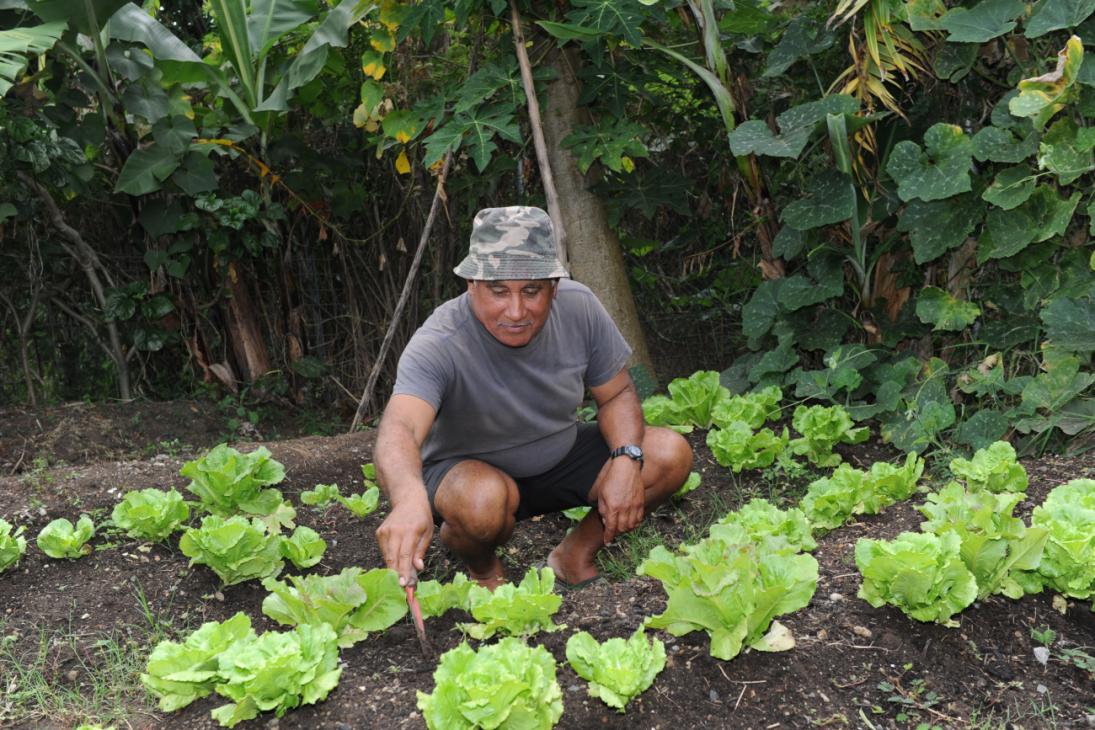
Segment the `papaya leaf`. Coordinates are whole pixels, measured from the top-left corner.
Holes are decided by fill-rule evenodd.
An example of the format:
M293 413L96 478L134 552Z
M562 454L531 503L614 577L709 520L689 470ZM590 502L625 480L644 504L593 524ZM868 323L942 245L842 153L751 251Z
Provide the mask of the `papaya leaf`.
M432 134L426 141L426 154L423 163L427 168L442 159L449 150L455 151L465 144L480 173L486 168L497 148L494 138L498 137L516 143L521 141L520 131L515 118L513 107L501 106L470 110L466 113L457 115Z
M812 177L806 184L806 196L791 203L782 210L781 219L795 230L803 231L851 219L855 209L854 191L847 175L831 169Z
M961 245L980 222L984 214L984 207L975 196L963 194L949 199L926 202L919 200L912 200L901 214L897 227L899 231L909 233L915 261L919 264L934 260L944 253Z
M972 302L959 300L943 290L938 288L929 286L922 289L918 297L916 307L916 313L921 322L932 324L934 330L959 331L964 329L973 323L981 314L981 308Z
M1035 188L1036 179L1031 169L1025 165L1019 165L1001 170L996 176L993 182L981 195L984 200L1004 210L1010 210L1019 206L1030 198Z
M972 190L969 173L972 160L972 142L959 126L937 122L924 133L924 150L914 142L907 140L899 142L894 148L886 164L886 170L898 184L898 193L902 200L909 201L915 198L928 201L946 198Z
M1016 18L1026 9L1023 0L983 0L971 8L957 7L949 10L940 20L941 29L948 31L947 42L983 43L1012 31L1016 26Z
M565 16L575 25L596 30L603 34L619 36L636 48L642 46L642 35L640 27L647 13L636 0L572 0L570 6L574 9Z
M1076 80L1083 61L1084 52L1081 39L1073 35L1058 55L1057 65L1054 71L1040 76L1021 80L1019 84L1019 94L1009 102L1008 109L1013 116L1032 118L1036 129L1042 129L1048 121L1076 97Z
M629 120L608 117L600 120L597 124L578 127L562 141L563 146L573 151L577 156L578 169L585 174L596 160L600 160L603 165L616 172L630 172L634 170L633 157L646 157L650 154L640 138L646 132L642 126Z
M1042 36L1052 31L1072 28L1078 25L1095 12L1095 0L1041 0L1035 7L1031 18L1026 22L1025 35L1029 38L1034 38Z

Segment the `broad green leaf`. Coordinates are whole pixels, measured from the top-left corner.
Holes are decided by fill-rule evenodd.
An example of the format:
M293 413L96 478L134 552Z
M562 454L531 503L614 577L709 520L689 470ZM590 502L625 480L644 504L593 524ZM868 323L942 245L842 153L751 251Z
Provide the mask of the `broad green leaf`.
M427 168L442 159L448 150L456 151L464 144L480 172L486 168L497 148L494 138L498 137L519 144L522 138L512 107L501 105L483 109L474 109L465 114L457 115L427 138L424 164Z
M576 153L579 171L585 174L596 160L600 160L602 164L615 172L631 172L634 168L633 157L648 157L649 153L641 138L646 131L640 124L624 119L607 117L601 119L597 124L577 127L562 141L562 145Z
M570 4L571 10L566 17L576 26L595 29L601 33L623 37L636 49L642 45L642 33L640 27L647 12L636 0L572 0Z
M946 40L950 42L982 43L1010 32L1016 25L1016 18L1026 9L1023 0L983 0L971 8L957 7L950 9L940 20L941 27L949 33Z
M981 314L981 309L974 303L957 299L944 290L930 286L922 289L917 299L916 310L917 317L924 323L932 324L934 330L959 331L964 329L973 323Z
M1047 339L1055 346L1077 352L1089 352L1095 350L1095 299L1090 296L1076 299L1062 297L1051 300L1040 312L1040 316L1046 328Z
M1054 71L1041 76L1020 80L1019 85L1019 94L1009 102L1008 109L1013 116L1032 118L1036 129L1040 129L1058 112L1074 99L1077 93L1075 86L1079 70L1083 62L1083 47L1081 39L1073 35L1058 55L1057 65Z
M286 33L295 29L311 19L316 11L315 2L308 0L252 0L250 11L245 22L250 47L257 56L264 56L277 40Z
M1040 37L1055 30L1069 29L1078 25L1095 12L1095 0L1039 0L1030 19L1026 22L1025 35L1030 38Z
M831 169L813 176L807 184L806 196L790 203L782 212L781 219L793 228L802 231L844 221L851 218L855 209L855 192L850 177Z
M908 18L909 26L912 30L919 32L928 31L936 31L944 29L940 21L948 12L943 0L906 0L905 5L905 10Z
M980 44L974 43L944 43L938 50L933 61L932 70L937 78L944 79L954 83L958 82L968 74L977 59Z
M1047 131L1040 145L1038 159L1039 166L1054 173L1061 185L1068 185L1084 174L1095 169L1095 156L1091 153L1095 145L1095 128L1079 128L1071 118L1065 117L1053 123Z
M823 251L811 257L807 268L812 278L800 275L784 278L777 297L781 307L790 312L839 296L843 291L843 259L838 255Z
M180 39L148 13L130 1L116 12L110 20L108 30L111 38L144 44L151 51L154 58L158 61L168 60L181 62L202 64L202 59Z
M753 154L781 157L797 158L805 148L811 135L820 122L824 121L827 114L852 114L859 110L859 101L846 95L831 95L818 100L799 105L783 112L776 118L781 134L773 135L767 124L760 120L750 120L742 123L729 136L731 151L738 157Z
M1010 210L1019 206L1030 198L1035 188L1036 178L1030 168L1025 165L1020 165L1002 170L998 173L993 182L981 195L984 200L1004 210Z
M1095 375L1080 371L1080 360L1077 356L1064 354L1047 350L1042 367L1042 371L1024 389L1021 395L1021 407L1023 412L1032 413L1040 410L1050 414L1055 414L1078 395L1087 390L1095 381ZM1071 334L1073 324L1082 321L1083 314L1070 309L1054 324L1064 332Z
M770 330L780 312L780 306L778 298L778 290L783 281L780 280L763 281L754 291L748 302L742 307L743 333L750 338L759 338Z
M1010 257L1020 252L1033 242L1041 242L1066 232L1082 193L1076 191L1067 199L1060 199L1052 188L1046 185L1038 185L1027 200L1011 211L993 207L988 213L985 233L980 239L978 249L978 262L983 263L989 259Z
M214 26L219 37L221 47L226 59L235 70L241 87L243 99L253 110L260 102L256 78L257 72L253 58L253 50L248 37L246 5L242 0L208 0L215 20Z
M898 193L902 200L908 201L917 198L927 201L942 199L972 190L969 173L972 160L972 144L969 137L956 125L936 123L924 135L924 149L912 141L906 140L899 142L894 148L886 165L886 171L898 184Z
M206 156L197 152L189 152L183 159L179 167L171 176L171 180L190 196L196 196L202 193L217 190L219 182L214 170L214 163Z
M91 35L93 28L101 30L118 9L127 4L127 0L50 0L27 0L26 6L46 23L67 22L68 26L87 36Z
M180 156L166 147L155 143L147 147L139 149L129 156L118 177L113 192L121 192L136 196L151 193L161 188L163 182L179 167Z
M805 14L799 13L794 16L774 49L767 56L767 66L763 75L767 77L779 76L800 59L825 51L835 43L837 34L818 21Z
M1010 130L995 126L987 126L978 131L973 137L973 155L979 161L989 161L1016 164L1024 161L1035 154L1038 149L1039 136L1037 132L1031 132L1025 137L1020 139Z
M968 445L975 449L983 449L1000 439L1005 435L1010 425L1010 421L1004 413L990 408L981 408L968 419L960 424L954 433L954 437L957 442Z
M38 55L50 50L67 28L63 21L55 21L29 28L19 28L0 30L0 97L5 95L26 68L29 54Z
M571 41L585 42L597 40L604 34L596 28L550 21L537 21L536 23L554 37L564 42Z
M980 222L984 213L984 206L972 195L964 194L947 199L927 202L913 199L906 207L899 218L897 230L909 233L915 261L919 264L934 260L944 253L961 245Z
M417 116L409 110L395 110L385 116L382 124L385 136L405 144L417 136L419 124Z

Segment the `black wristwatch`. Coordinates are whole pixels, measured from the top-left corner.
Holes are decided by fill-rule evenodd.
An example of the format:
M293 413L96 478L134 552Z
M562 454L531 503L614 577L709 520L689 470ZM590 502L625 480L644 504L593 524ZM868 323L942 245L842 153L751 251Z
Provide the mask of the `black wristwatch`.
M625 456L639 463L641 469L644 457L641 447L633 444L626 444L613 449L610 453L610 458L615 458L621 456Z

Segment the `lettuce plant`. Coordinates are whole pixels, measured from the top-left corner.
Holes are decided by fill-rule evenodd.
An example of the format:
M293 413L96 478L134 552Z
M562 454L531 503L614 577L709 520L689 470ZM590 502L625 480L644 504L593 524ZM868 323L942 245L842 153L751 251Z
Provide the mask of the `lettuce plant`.
M840 464L829 477L822 477L810 483L801 502L801 507L810 523L817 529L826 531L835 529L845 523L853 514L862 513L864 498L869 488L866 474L845 464Z
M288 560L298 569L302 569L314 566L321 560L325 552L327 545L321 536L314 530L306 526L298 526L289 537L281 537L280 550L282 557Z
M647 398L643 403L644 416L650 425L668 426L682 433L689 433L695 426L704 429L710 428L713 422L712 414L719 402L730 398L730 391L720 384L718 371L699 371L686 378L675 378L668 386L669 396L657 395Z
M288 632L270 632L238 641L228 646L218 657L218 670L221 680L216 686L217 693L233 701L212 711L212 716L223 726L232 727L242 721L253 719L263 712L274 711L277 717L283 716L287 710L321 701L337 686L341 672L335 631L327 624L311 625L306 623Z
M506 583L492 591L477 584L470 585L468 596L468 610L478 623L458 625L465 633L475 639L482 640L500 633L509 636L529 636L541 631L554 632L564 628L553 623L552 618L561 605L561 597L553 592L555 577L552 568L544 567L538 571L534 568L530 569L519 584Z
M647 638L641 626L629 639L616 637L599 644L588 632L577 632L567 640L566 655L570 665L578 675L589 683L589 695L600 699L623 714L629 701L650 687L658 673L664 669L666 662L664 644L655 637Z
M443 655L434 674L435 687L431 694L417 692L417 704L430 730L471 730L477 728L510 728L526 730L547 730L557 723L563 712L562 692L556 679L556 664L552 655L542 647L529 647L518 639L509 637L474 651L465 642Z
M66 518L55 519L45 526L38 535L36 542L38 547L49 557L75 559L91 553L92 547L88 542L94 535L96 530L93 522L89 516L85 514L80 517L75 526Z
M778 418L780 414L780 405L783 395L779 386L770 386L760 390L719 400L713 408L712 417L714 424L723 427L732 422L744 422L753 430L759 429L768 421Z
M818 565L813 556L794 552L783 540L765 539L753 542L741 528L726 525L724 530L695 544L682 546L680 554L672 554L663 546L655 547L636 572L658 579L668 595L667 607L662 614L646 619L645 626L666 630L677 637L699 630L707 631L711 640L710 653L716 658L728 660L738 655L745 645L764 652L781 649L767 635L775 617L798 610L808 604L816 589Z
M701 483L701 475L697 472L690 472L686 480L674 494L673 497L681 497L685 495L699 487Z
M733 525L740 527L753 542L766 537L783 538L794 551L811 551L817 547L812 535L812 526L801 509L795 508L782 510L763 498L755 498L737 510L729 513L712 526L711 534L717 536L722 526Z
M883 508L896 502L905 500L912 496L925 467L924 461L916 453L909 453L903 465L897 466L888 462L875 462L868 471L866 477L867 490L863 497L864 513L869 514L876 514Z
M288 583L271 578L264 580L263 585L269 592L262 604L263 613L283 625L294 626L328 624L335 630L339 647L347 648L366 638L369 632L383 631L404 616L408 609L404 590L400 587L397 574L392 570L379 568L364 572L360 568L352 567L330 576L288 576Z
M589 512L592 508L589 506L580 506L566 509L565 508L562 512L567 518L576 522L580 522Z
M978 589L975 577L966 566L961 556L961 538L953 531L941 534L904 532L891 541L860 538L855 545L855 563L864 580L857 595L875 607L890 603L912 618L921 621L957 625L951 618L973 603L977 597Z
M241 516L225 519L215 515L209 515L203 519L200 528L189 528L181 537L179 545L183 554L190 558L190 565L203 564L211 568L226 586L252 579L260 579L279 574L285 565L281 559L281 539L269 532L267 526L257 518L247 519Z
M1095 598L1095 479L1075 479L1057 487L1048 494L1043 504L1035 508L1032 515L1032 526L1047 529L1048 538L1038 570L1039 577L1046 586L1064 595L1079 599Z
M209 695L223 679L219 673L218 657L233 643L255 637L250 619L245 613L240 612L224 622L207 622L187 636L184 642L162 641L151 651L141 682L158 701L161 711L170 712L183 708L195 700Z
M21 526L13 530L13 526L0 517L0 572L16 565L26 550L26 539L22 537L25 527Z
M720 465L731 468L735 473L739 473L744 469L764 468L769 466L783 453L788 443L788 434L785 428L781 436L777 436L768 427L755 432L744 422L731 422L723 428L709 430L706 439L706 443Z
M292 527L295 511L283 501L281 492L275 489L264 489L269 485L280 483L286 477L283 465L271 458L270 452L263 446L252 452L244 454L224 444L220 444L198 459L186 463L180 471L181 475L192 479L187 489L199 498L202 508L215 515L225 517L239 514L266 516L266 523L277 533L282 526Z
M416 588L416 596L424 617L434 617L439 616L451 609L457 608L466 610L468 606L468 596L473 584L464 573L457 572L449 583L442 583L436 580L420 581Z
M978 450L970 460L956 458L950 462L950 470L955 477L964 481L970 490L983 489L996 493L1007 492L1025 493L1028 485L1028 476L1024 467L1018 463L1016 453L1011 444L1005 441L998 441L985 448Z
M371 486L362 493L353 495L346 497L340 496L337 498L340 504L352 513L355 517L362 518L375 511L378 505L379 497L379 488L376 486Z
M116 526L124 530L130 538L158 542L163 541L190 518L190 509L179 492L174 489L167 491L150 488L144 490L128 492L124 497L113 509L112 519Z
M337 484L318 484L311 490L307 490L300 493L299 497L302 504L309 506L324 507L337 500L341 497L341 493Z
M961 540L960 556L977 581L979 599L998 592L1017 600L1027 591L1010 571L1031 571L1038 567L1048 535L1047 529L1036 527L1028 529L1020 519L1011 514L1023 495L1016 493L995 494L984 490L967 491L960 483L952 482L938 492L929 494L926 503L916 509L929 519L921 524L922 531L940 535L950 531L957 534Z
M854 428L852 418L843 406L796 406L792 419L792 426L802 436L790 441L790 449L795 455L805 456L815 465L825 467L837 466L841 461L840 455L832 451L833 447L840 443L853 444L865 442L869 436L869 429L865 427Z

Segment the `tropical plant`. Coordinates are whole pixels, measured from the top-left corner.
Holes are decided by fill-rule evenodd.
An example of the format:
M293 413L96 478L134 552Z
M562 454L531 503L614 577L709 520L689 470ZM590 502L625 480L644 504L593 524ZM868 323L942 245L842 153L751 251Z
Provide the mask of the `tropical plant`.
M82 557L92 552L92 547L88 542L95 534L96 530L93 522L89 516L85 514L80 517L75 526L66 518L55 519L46 525L39 533L36 540L37 546L48 556L54 558L66 558L73 559Z
M129 537L154 542L162 542L190 518L190 509L183 499L181 494L174 489L166 491L153 488L128 492L114 508L112 514L112 519L115 525L124 530Z
M666 657L663 643L655 637L648 638L640 626L629 639L615 637L599 643L589 632L577 632L568 639L566 646L566 656L570 665L578 675L587 681L590 696L597 697L623 714L629 701L651 686L655 678L665 667Z

